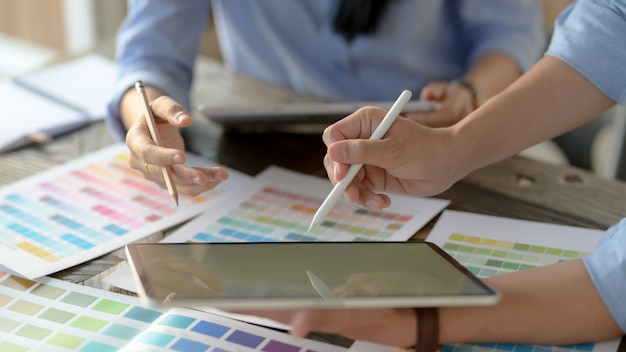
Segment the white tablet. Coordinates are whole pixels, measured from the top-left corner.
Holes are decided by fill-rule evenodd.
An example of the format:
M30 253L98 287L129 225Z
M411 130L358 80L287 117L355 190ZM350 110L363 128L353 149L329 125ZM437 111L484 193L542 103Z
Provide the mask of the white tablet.
M435 306L488 305L498 302L499 294L470 272L434 244L427 242L267 242L263 243L149 243L131 244L126 247L127 256L137 283L138 293L144 303L152 305L166 304L227 309L312 308L418 307Z
M243 125L302 124L331 124L351 114L363 106L376 106L386 109L390 108L393 102L321 102L317 103L298 103L265 105L261 104L245 106L202 106L200 110L204 116L213 122L228 127L239 127ZM403 112L423 112L433 110L435 105L432 101L411 101L405 107Z

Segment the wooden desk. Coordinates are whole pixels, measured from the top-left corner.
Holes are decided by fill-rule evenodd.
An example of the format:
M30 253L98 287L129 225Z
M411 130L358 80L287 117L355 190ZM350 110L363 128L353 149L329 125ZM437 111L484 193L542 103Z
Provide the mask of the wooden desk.
M452 200L450 209L507 217L600 229L605 229L626 215L626 183L600 178L587 171L570 167L557 166L521 157L514 157L474 172L438 197ZM190 148L202 151L203 156L253 176L272 164L302 172L325 177L322 161L325 150L319 133L236 133L226 132L198 118L197 124L200 128L189 133L203 135ZM0 185L5 185L103 147L114 142L104 123L97 123L59 138L47 145L30 147L0 155ZM202 82L203 86L194 86L194 100L206 104L257 104L267 102L310 101L311 98L295 94L289 91L264 85L226 70L218 63L211 61L199 62L196 82ZM56 278L106 289L101 280L124 261L120 250L81 265L53 274ZM413 238L424 238L435 223L435 218ZM157 233L148 240L159 240L164 233ZM623 342L620 351L626 351Z

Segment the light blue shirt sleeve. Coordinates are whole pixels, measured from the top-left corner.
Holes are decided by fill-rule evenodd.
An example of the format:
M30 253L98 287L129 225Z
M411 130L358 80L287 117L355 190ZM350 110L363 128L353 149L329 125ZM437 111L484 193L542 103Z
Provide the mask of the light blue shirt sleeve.
M144 84L157 87L189 109L189 92L192 82L194 62L198 52L200 39L205 30L210 13L210 0L187 0L183 1L163 0L129 0L127 17L120 30L117 40L117 60L119 67L118 78L112 99L109 104L107 121L117 140L124 140L126 131L121 121L119 108L121 97L138 80L142 80Z
M557 57L573 67L591 82L608 97L619 104L626 104L626 69L624 69L624 58L626 58L626 0L579 0L566 9L556 20L554 34L546 54Z
M584 263L589 273L594 284L611 315L622 331L626 334L626 242L626 217L617 224L608 229L602 239L598 248L589 255L583 258Z
M470 66L482 55L492 52L500 53L508 56L516 63L522 72L527 71L536 61L541 52L545 50L546 40L538 4L535 0L507 1L462 0L460 4L459 16L462 24L462 30L467 33L467 40L470 46L469 60Z

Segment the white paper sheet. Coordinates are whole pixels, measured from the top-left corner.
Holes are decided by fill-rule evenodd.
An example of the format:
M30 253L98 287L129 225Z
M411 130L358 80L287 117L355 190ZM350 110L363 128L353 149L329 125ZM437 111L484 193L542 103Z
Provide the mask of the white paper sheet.
M92 54L24 76L8 80L0 81L0 95L2 99L2 116L0 124L0 152L17 148L32 143L45 143L55 136L82 126L94 121L103 119L107 113L106 108L113 91L117 72L117 68L114 62L101 56Z

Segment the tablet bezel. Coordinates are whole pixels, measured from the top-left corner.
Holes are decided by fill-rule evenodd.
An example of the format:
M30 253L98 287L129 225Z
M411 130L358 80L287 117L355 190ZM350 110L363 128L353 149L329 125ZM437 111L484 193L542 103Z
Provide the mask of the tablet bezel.
M435 244L425 241L411 241L409 242L310 242L305 245L312 245L323 243L349 247L353 245L371 245L384 247L396 244L427 246L466 277L476 284L484 291L480 294L470 294L427 296L402 296L346 297L325 299L320 296L312 297L281 297L214 299L188 297L184 298L167 298L149 297L146 288L150 283L146 281L146 276L142 274L144 272L140 252L142 247L164 246L201 246L205 245L218 246L276 246L303 245L303 242L274 242L212 243L138 243L126 245L126 253L138 290L138 295L144 304L153 306L166 305L204 308L208 307L222 309L291 309L314 308L375 308L398 307L431 307L454 306L489 305L497 303L501 297L498 292L468 270Z
M394 102L375 102L320 102L275 104L200 106L199 109L203 116L214 123L227 127L235 128L243 126L260 125L270 125L331 124L351 114L363 106L377 106L388 110ZM419 100L412 100L403 108L403 113L432 111L435 107L435 103L431 101Z

